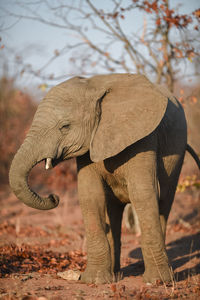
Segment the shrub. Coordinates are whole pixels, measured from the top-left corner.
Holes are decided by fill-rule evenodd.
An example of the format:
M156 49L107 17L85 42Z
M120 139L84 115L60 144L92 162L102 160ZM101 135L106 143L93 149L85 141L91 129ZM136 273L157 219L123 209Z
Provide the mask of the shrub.
M4 77L0 79L0 144L0 185L4 184L8 184L8 171L13 157L22 142L31 123L34 114L36 109L36 104L32 100L30 96L26 94L15 88L13 80Z

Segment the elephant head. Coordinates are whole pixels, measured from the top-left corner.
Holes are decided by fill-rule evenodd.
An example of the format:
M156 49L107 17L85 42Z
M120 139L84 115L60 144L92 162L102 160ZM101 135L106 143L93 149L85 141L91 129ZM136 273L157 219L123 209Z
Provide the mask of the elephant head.
M58 206L59 198L55 195L50 195L46 198L41 197L31 190L28 184L28 176L31 169L39 162L45 160L46 169L53 167L58 163L69 158L83 155L89 151L92 162L98 162L115 155L127 147L151 133L159 124L165 112L167 104L167 98L145 77L141 75L125 74L113 74L111 75L99 75L88 79L80 77L75 77L60 84L51 89L39 105L35 115L29 132L22 145L15 156L11 165L9 176L11 188L19 199L29 206L38 209L50 209Z

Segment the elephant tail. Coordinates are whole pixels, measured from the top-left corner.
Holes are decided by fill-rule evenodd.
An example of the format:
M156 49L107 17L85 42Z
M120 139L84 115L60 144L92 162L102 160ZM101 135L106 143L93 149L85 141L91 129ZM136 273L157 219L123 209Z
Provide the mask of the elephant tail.
M191 155L193 157L197 164L200 170L200 160L198 156L191 146L188 144L187 143L186 149Z

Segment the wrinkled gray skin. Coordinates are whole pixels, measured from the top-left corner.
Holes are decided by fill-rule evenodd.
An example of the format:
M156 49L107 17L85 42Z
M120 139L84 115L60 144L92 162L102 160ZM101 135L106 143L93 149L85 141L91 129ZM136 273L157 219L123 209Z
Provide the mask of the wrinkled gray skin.
M52 209L58 205L59 199L55 194L44 199L31 190L27 182L30 170L39 162L48 158L46 169L72 157L77 157L79 197L85 225L87 242L87 254L88 260L87 267L80 280L86 283L103 283L112 282L116 273L120 271L120 242L122 214L126 203L131 202L137 213L141 229L142 239L142 250L145 266L144 281L153 283L157 280L168 281L172 280L172 275L165 248L165 240L166 224L174 196L187 144L186 122L182 107L169 92L150 83L144 76L127 74L108 75L96 76L89 79L75 77L51 89L39 105L29 132L24 142L13 159L9 174L11 188L19 199L29 206L38 209Z

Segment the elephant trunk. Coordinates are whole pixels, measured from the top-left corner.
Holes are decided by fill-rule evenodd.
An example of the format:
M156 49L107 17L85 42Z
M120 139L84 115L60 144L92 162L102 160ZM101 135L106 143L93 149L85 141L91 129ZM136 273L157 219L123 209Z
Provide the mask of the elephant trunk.
M20 148L16 154L13 160L10 168L9 177L10 186L17 197L19 199L27 205L33 208L44 210L48 210L54 208L58 205L59 201L59 197L55 195L51 194L47 198L41 197L33 191L30 188L28 184L28 176L31 170L38 162L37 157L34 153L33 148L28 145L28 141L25 141Z

